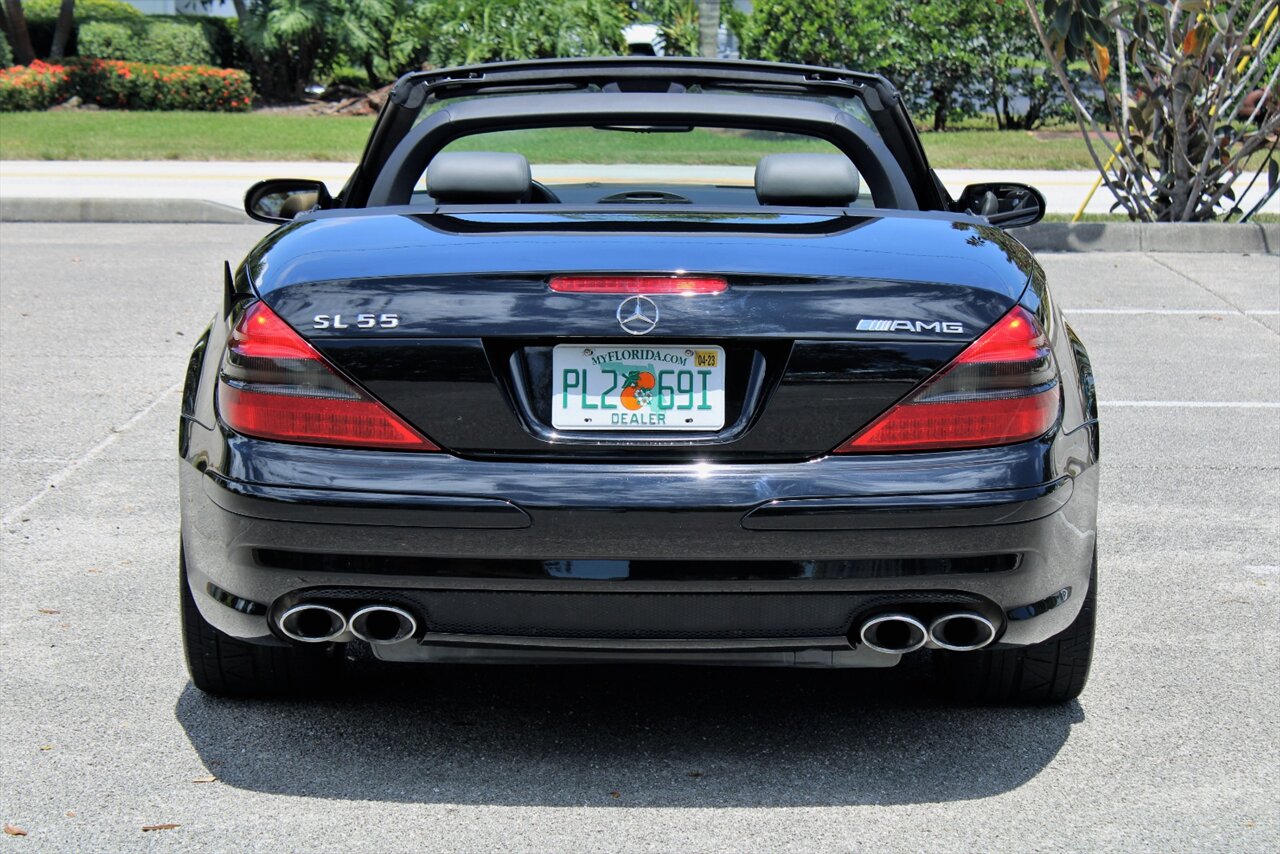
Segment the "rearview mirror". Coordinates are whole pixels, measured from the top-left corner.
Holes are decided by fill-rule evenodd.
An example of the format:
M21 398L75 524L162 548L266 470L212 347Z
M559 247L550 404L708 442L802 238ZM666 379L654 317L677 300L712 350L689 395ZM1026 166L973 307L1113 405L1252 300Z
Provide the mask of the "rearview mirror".
M1006 228L1029 226L1042 220L1047 205L1041 192L1029 185L999 182L976 184L966 187L957 201L951 206L954 212L968 213L987 218L991 224Z
M260 221L272 223L287 223L303 212L329 207L333 200L325 184L319 180L299 179L272 179L255 183L245 195L245 211L251 217Z

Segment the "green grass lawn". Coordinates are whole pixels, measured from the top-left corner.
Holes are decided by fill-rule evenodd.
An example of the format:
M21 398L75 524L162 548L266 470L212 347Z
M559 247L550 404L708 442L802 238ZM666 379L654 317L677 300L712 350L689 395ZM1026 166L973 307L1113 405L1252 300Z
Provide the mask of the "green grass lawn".
M43 160L357 160L374 120L370 117L326 117L247 113L135 112L105 111L14 113L0 114L0 159Z
M87 111L0 114L0 158L62 160L104 159L255 160L322 160L353 161L359 158L373 118L325 117L262 113L235 114ZM631 134L552 129L520 132L519 149L535 163L667 163L748 165L769 151L822 150L824 143L804 140L780 141L761 134L699 131L681 134ZM1044 169L1093 168L1083 143L1073 136L1040 140L1023 131L968 129L922 135L931 163L937 168ZM493 139L472 143L492 147Z

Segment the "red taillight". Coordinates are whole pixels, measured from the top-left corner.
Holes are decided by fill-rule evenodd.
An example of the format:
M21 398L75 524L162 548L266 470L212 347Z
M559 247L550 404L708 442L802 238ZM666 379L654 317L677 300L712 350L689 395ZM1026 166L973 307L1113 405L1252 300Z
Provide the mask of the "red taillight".
M255 301L240 316L229 337L219 379L218 409L226 424L241 434L280 441L337 446L429 451L440 449L382 404L341 375L318 352L263 303Z
M1010 444L1042 436L1055 422L1059 413L1060 389L1048 340L1032 313L1017 305L938 374L835 450L839 453L866 453L974 448Z
M712 277L603 276L555 276L550 281L550 289L558 292L612 294L710 294L723 293L727 288L727 282L724 278Z

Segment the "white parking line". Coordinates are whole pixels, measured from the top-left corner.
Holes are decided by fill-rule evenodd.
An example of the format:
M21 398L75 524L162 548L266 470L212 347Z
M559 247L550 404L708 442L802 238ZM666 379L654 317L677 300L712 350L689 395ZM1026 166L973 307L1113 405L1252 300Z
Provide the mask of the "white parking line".
M1242 568L1247 572L1260 575L1280 575L1280 566L1272 565L1244 565Z
M48 479L48 483L27 500L0 519L0 527L8 528L11 524L19 520L29 510L52 490L64 482L81 468L93 461L169 397L179 392L184 382L180 380L162 392L118 427L113 427L110 433L80 457L64 467Z
M1280 402L1248 401L1168 401L1100 400L1099 405L1105 407L1129 407L1136 408L1140 407L1159 408L1191 408L1280 409Z
M1271 316L1280 315L1280 310L1241 310L1231 307L1223 308L1183 309L1112 308L1097 308L1073 309L1067 308L1063 311L1069 315L1193 315L1216 314L1241 314L1251 316Z

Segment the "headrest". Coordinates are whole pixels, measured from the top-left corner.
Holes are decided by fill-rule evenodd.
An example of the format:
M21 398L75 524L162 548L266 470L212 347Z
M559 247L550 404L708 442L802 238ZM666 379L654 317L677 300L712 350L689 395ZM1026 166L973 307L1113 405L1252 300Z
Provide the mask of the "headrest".
M855 201L859 192L859 175L848 158L839 154L790 153L766 155L757 162L754 179L756 196L760 204L773 205L820 206L846 206Z
M436 154L427 167L427 191L436 202L443 204L479 204L529 201L532 193L532 181L529 163L524 156L514 153L482 152L452 152Z

